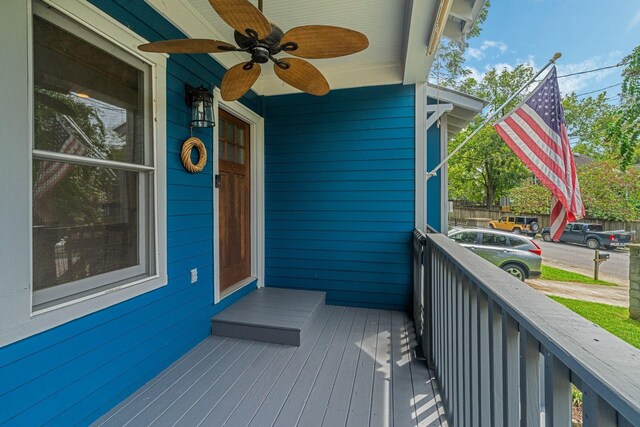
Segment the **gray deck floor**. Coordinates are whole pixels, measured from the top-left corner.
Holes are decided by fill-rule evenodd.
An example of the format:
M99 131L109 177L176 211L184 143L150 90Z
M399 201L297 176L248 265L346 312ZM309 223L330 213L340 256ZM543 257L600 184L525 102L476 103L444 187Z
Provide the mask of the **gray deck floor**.
M95 423L99 425L164 426L172 425L193 426L392 426L396 427L446 425L439 396L431 374L423 363L412 356L415 342L412 324L404 312L325 306L320 312L302 345L297 347L254 341L212 336L172 365Z

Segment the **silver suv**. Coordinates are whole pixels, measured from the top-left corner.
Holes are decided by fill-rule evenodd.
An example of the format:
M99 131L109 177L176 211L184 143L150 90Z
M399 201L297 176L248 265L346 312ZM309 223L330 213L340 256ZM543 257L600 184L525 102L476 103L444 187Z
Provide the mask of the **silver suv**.
M454 229L449 232L448 236L465 247L522 281L531 277L535 277L541 275L541 266L542 260L540 247L530 238L520 235L514 235L508 232L482 229Z

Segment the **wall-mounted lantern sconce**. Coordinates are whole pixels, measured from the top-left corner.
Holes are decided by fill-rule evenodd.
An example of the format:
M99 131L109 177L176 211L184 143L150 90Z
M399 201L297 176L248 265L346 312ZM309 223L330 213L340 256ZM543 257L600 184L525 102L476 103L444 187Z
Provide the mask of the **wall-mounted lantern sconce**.
M206 127L214 127L215 125L213 114L213 95L203 86L195 88L187 84L185 85L186 91L186 100L187 104L191 109L191 116L190 127L197 127L201 128Z

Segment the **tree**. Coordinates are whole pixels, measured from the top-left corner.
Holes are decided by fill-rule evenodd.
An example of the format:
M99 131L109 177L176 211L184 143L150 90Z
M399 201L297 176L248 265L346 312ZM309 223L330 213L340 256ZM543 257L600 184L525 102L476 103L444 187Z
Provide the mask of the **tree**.
M617 117L610 127L609 135L613 143L619 148L621 160L620 165L623 171L630 165L636 162L640 157L640 46L637 46L630 55L624 59L627 65L623 71L623 82L621 92L621 103L617 110Z
M532 175L525 166L503 141L492 126L487 125L471 139L458 155L453 157L449 163L449 180L450 196L454 198L465 198L471 201L482 202L491 209L500 197L508 195L510 190ZM461 85L467 93L489 100L489 111L493 111L501 106L509 97L533 76L535 70L527 65L519 65L512 70L504 69L499 70L495 69L488 71L480 83L472 78L465 79ZM484 117L478 116L471 124L451 141L449 147L451 151L464 141L470 133L484 122ZM505 112L511 111L523 97L518 97L505 107Z
M584 154L597 159L613 159L618 157L619 149L612 143L609 130L615 119L616 108L608 102L607 93L603 92L596 96L579 99L574 92L570 94L562 100L568 134L573 144L573 152Z

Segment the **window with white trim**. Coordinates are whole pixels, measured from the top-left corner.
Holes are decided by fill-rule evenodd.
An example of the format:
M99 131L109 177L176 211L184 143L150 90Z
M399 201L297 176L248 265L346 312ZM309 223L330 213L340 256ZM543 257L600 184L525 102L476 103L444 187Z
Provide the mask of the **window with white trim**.
M36 8L33 18L33 83L34 111L32 201L33 304L35 308L59 303L93 291L115 286L138 277L151 276L155 273L153 207L153 160L149 130L151 98L150 69L148 65L62 15L47 9Z
M90 292L155 273L153 207L152 186L153 172L152 139L149 134L151 97L150 66L64 16L50 10L36 8L33 18L33 55L34 125L32 177L32 199L33 303L36 308L62 302Z
M0 125L3 150L0 163L0 233L0 347L167 285L166 248L166 188L165 155L166 121L166 55L140 52L136 47L146 40L88 2L60 0L13 0L3 10L3 24L0 28L0 71L5 82L0 99Z

